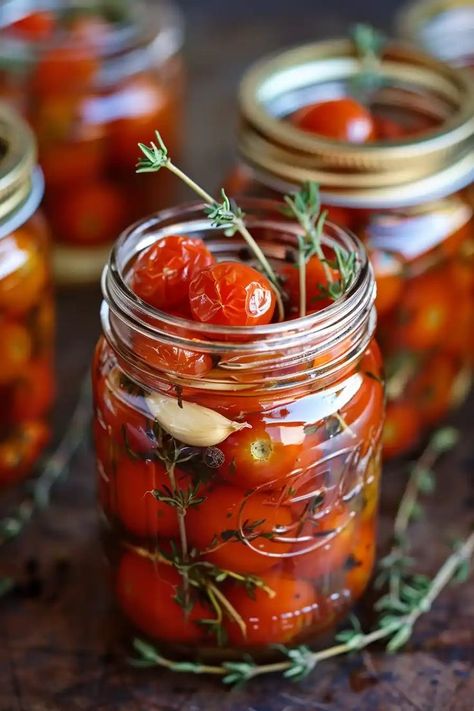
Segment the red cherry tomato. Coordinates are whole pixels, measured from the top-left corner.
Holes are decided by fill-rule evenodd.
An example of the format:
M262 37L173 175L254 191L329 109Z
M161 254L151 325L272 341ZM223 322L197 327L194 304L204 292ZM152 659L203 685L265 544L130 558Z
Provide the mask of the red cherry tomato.
M102 142L97 140L75 142L71 140L67 142L53 143L40 146L40 161L48 187L61 192L63 188L73 191L82 185L93 184L100 184L100 176L104 168L104 152ZM53 216L58 207L62 202L62 197L60 193L55 195L51 201L50 211Z
M164 487L172 488L170 479L164 467L160 462L135 459L125 455L118 462L115 474L111 472L105 472L110 477L113 494L111 498L112 507L123 526L130 532L138 537L155 538L171 538L179 534L177 510L167 503L156 499L152 493L153 489L164 492ZM191 477L177 468L175 474L176 487L184 492L193 486Z
M161 239L141 253L134 264L131 277L131 288L142 299L156 308L167 311L187 303L189 286L193 277L202 270L214 263L214 258L202 240L181 236L173 235Z
M176 372L182 375L186 375L195 376L204 375L212 369L213 365L212 357L207 354L194 351L167 344L158 344L144 336L137 333L134 338L134 351L151 366L166 372Z
M376 545L375 519L373 518L357 528L354 534L353 543L350 559L347 563L346 584L350 591L352 600L356 600L360 598L366 588L371 576L375 559Z
M374 116L373 118L376 137L377 141L396 140L403 139L407 134L407 133L403 126L399 123L390 118L379 116Z
M453 292L446 288L446 283L442 273L433 271L412 279L406 283L398 308L397 317L398 322L387 334L383 334L384 340L387 335L389 339L397 348L404 347L409 350L425 350L441 344L450 331L452 314L456 307L453 298Z
M275 307L275 294L267 278L259 272L251 267L237 262L220 262L203 270L195 276L191 282L189 290L189 296L193 317L202 322L226 326L254 326L268 324L272 319Z
M294 427L256 415L245 418L252 427L232 434L219 446L225 457L223 465L216 471L217 475L238 486L248 489L254 488L262 484L276 483L283 478L292 474L300 465L300 455L302 450L304 437L303 428Z
M14 322L0 322L0 385L8 384L13 380L20 377L26 368L32 352L32 341L27 329L23 326Z
M29 40L43 40L47 39L53 34L56 23L53 12L43 11L32 12L9 25L7 29L17 35L19 35Z
M306 298L306 313L313 313L321 310L325 308L334 301L323 294L328 286L328 280L324 266L318 257L314 256L309 259L306 265L305 274ZM300 298L299 270L297 265L290 264L286 264L280 269L284 282L284 288L289 298L289 311L291 316L295 317L299 316L300 312L299 302ZM339 278L339 273L335 270L328 267L329 273L336 282Z
M375 275L377 286L377 291L375 303L378 315L382 316L391 311L398 303L402 294L404 286L403 272L404 266L402 259L390 253L379 250L374 250L370 252L370 259Z
M292 522L292 517L289 507L280 504L278 500L270 494L255 493L245 498L241 489L228 485L221 485L208 493L204 502L188 511L186 518L191 542L203 553L205 558L220 567L243 573L257 573L270 568L279 562L279 556L285 554L291 548L291 543L285 540L285 532Z
M320 211L327 212L327 218L330 222L334 222L336 225L345 227L350 229L354 229L355 217L355 212L352 210L338 206L327 205L323 204Z
M407 402L390 402L387 406L382 440L383 444L383 452L384 458L390 458L410 451L417 443L420 435L421 427L421 418L415 405Z
M53 225L59 239L66 243L86 245L94 245L115 240L127 223L127 203L126 196L119 188L112 184L104 181L89 184L75 189L63 195L55 203L54 211L50 213Z
M31 362L23 371L19 380L15 387L12 400L11 415L13 420L17 422L28 419L32 420L41 418L47 413L51 406L55 390L52 363L47 360Z
M272 597L264 590L257 588L254 595L250 597L245 589L235 586L226 593L227 598L246 625L246 635L234 621L228 621L226 627L230 642L237 646L266 646L270 644L283 644L291 641L307 629L323 621L324 616L313 586L308 582L284 576L280 573L274 572L263 576L264 583L275 593Z
M342 569L352 550L355 525L355 514L342 501L338 501L330 512L321 514L317 508L313 513L311 509L303 514L304 508L299 515L300 527L299 542L295 544L295 556L292 560L296 576L315 579L333 572L338 569Z
M0 264L2 264L2 275L0 279L0 310L15 314L22 314L38 304L41 293L47 283L47 264L46 257L41 252L34 234L29 232L24 228L0 239ZM3 342L4 338L0 336L0 348L5 345ZM0 371L2 360L0 356Z
M32 87L34 92L45 98L55 94L67 94L74 95L90 89L97 74L99 67L98 60L91 51L89 47L58 46L50 49L42 54L36 66L35 72L32 78Z
M151 637L177 644L195 644L205 637L204 628L196 623L201 619L209 619L213 614L201 601L196 601L188 616L174 599L182 580L176 569L163 563L156 563L131 551L124 554L119 564L116 583L116 591L118 602L124 614L141 632Z
M424 425L433 425L449 412L453 399L453 387L457 374L457 370L454 363L448 355L436 354L424 362L423 366L410 384L408 390L408 396L415 403Z
M50 437L50 431L46 424L40 421L28 421L19 426L5 439L0 440L0 484L10 484L19 481L29 474L47 443Z
M303 130L330 138L355 143L366 143L374 138L374 125L372 117L369 111L356 101L347 97L307 106L299 110L292 118L293 123Z

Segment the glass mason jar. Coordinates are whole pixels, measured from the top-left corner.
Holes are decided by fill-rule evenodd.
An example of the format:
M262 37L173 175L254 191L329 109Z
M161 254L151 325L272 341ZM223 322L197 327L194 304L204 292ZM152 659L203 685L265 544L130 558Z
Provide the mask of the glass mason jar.
M470 0L416 0L405 7L400 14L398 20L399 31L402 36L422 46L425 50L456 67L474 68L474 3Z
M183 70L179 53L182 43L182 18L167 0L136 0L132 2L101 0L7 0L0 10L0 96L12 103L26 116L37 135L40 161L46 180L45 212L51 224L54 240L54 269L57 280L63 283L91 282L99 278L116 235L129 224L148 212L172 203L173 183L165 173L147 178L135 174L139 141L153 141L155 129L159 129L173 153L179 153L181 137Z
M94 359L95 432L100 498L116 600L127 621L138 633L181 652L226 657L244 650L268 652L268 645L306 640L335 625L361 595L370 577L375 551L375 529L380 469L380 442L384 405L380 355L373 339L375 323L373 274L362 246L354 236L333 224L326 225L323 243L356 252L356 280L346 296L320 312L300 319L255 328L211 326L167 314L144 304L127 285L136 254L169 234L200 237L218 259L249 259L239 237L227 238L204 217L201 206L191 205L165 211L134 226L120 237L103 276L102 336ZM275 268L296 251L299 227L282 217L280 204L269 201L243 201L247 224Z
M285 194L309 179L321 185L321 198L333 220L349 227L366 243L377 280L378 340L381 346L387 377L388 406L384 436L384 453L387 457L409 452L467 393L471 379L473 319L473 252L472 209L467 190L474 172L474 153L472 149L474 118L473 90L468 77L430 57L395 43L386 47L376 75L383 80L365 97L382 131L391 132L393 137L357 144L334 140L304 131L292 124L292 115L304 106L348 95L354 88L353 79L360 76L361 64L352 42L343 40L316 43L281 53L258 63L244 77L240 91L241 122L239 146L242 163L227 180L228 193L273 196Z
M24 122L6 106L0 104L0 487L16 482L29 473L49 438L48 416L54 393L53 360L54 315L49 264L48 237L46 227L38 209L43 193L43 181L41 173L35 166L36 154L33 136Z

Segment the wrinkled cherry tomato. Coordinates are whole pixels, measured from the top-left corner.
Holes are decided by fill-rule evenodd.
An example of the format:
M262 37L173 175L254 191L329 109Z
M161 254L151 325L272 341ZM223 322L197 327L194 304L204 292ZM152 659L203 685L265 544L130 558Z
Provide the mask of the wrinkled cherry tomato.
M144 634L178 644L189 644L198 642L205 637L204 628L196 624L199 619L210 619L212 612L198 600L187 616L175 599L176 593L183 580L176 569L163 563L156 563L130 550L124 554L119 565L116 583L117 599L122 610L132 623Z
M104 181L89 184L86 186L74 188L71 192L65 194L55 207L55 211L52 215L53 226L62 241L73 244L90 245L100 244L108 241L112 235L118 236L122 229L126 226L127 218L125 194L113 184Z
M275 295L268 279L254 268L238 262L219 262L199 272L190 283L189 292L190 305L194 318L202 322L225 326L256 326L270 323L275 309Z
M421 427L421 419L417 407L411 403L405 402L389 402L387 407L382 439L384 457L389 458L394 457L409 450L416 445L420 435Z
M131 288L142 299L156 308L163 310L178 307L188 302L188 292L190 283L193 277L202 270L214 263L214 258L202 240L182 236L172 235L159 240L140 254L133 267L131 278Z
M141 357L151 366L167 372L175 372L185 375L196 376L203 375L211 370L213 366L212 356L194 351L167 344L160 344L156 343L144 336L136 334L134 338L134 351Z
M281 479L291 475L300 465L299 457L301 453L304 436L302 428L293 428L256 415L245 418L252 427L232 434L219 446L225 457L224 464L216 471L217 475L238 486L249 489Z
M321 310L333 303L332 299L327 297L324 293L328 286L328 280L324 266L318 257L314 256L307 261L305 272L306 300L306 313L310 314ZM297 265L289 264L285 264L280 271L283 278L285 291L289 298L289 311L291 316L299 316L300 310L299 303L300 297L299 270ZM335 270L328 267L329 273L335 282L339 280L339 273Z
M333 100L307 106L299 110L292 118L293 123L302 130L334 139L356 143L364 143L374 139L374 124L370 112L363 106L353 99L346 97L339 99Z
M169 538L177 536L179 531L177 512L175 508L167 503L156 499L152 492L157 489L164 494L164 487L171 488L170 479L164 467L160 462L135 459L123 455L118 462L115 475L111 472L107 474L114 477L112 486L114 491L112 505L120 522L128 531L137 536L151 538L156 537ZM191 477L177 468L175 474L176 485L179 490L186 491L193 486Z
M270 568L279 562L279 555L286 553L291 548L291 543L284 540L286 530L293 520L289 507L280 504L271 494L255 493L244 500L241 489L228 485L221 485L208 493L204 502L190 509L186 517L191 542L203 553L205 558L216 565L243 573L257 573Z
M235 586L227 592L227 598L246 625L246 636L235 622L227 621L226 627L231 644L254 646L286 643L294 639L300 632L323 620L322 610L313 587L308 582L284 576L280 573L268 573L261 577L265 584L273 591L274 595L270 595L264 590L257 588L253 597L250 597L245 589Z

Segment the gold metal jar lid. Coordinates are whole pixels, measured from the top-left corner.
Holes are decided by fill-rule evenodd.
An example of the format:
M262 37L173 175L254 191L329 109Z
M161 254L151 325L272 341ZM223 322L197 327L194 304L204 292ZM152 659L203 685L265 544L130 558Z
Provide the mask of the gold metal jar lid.
M418 0L405 6L399 14L397 23L399 32L402 36L416 42L420 42L425 49L436 56L457 66L465 66L474 61L474 0Z
M28 200L33 190L34 183L33 174L36 163L36 144L32 133L25 121L15 112L4 104L0 104L0 220L3 221L22 207Z
M334 40L309 44L285 51L259 61L244 75L240 90L241 125L239 135L239 150L244 159L265 183L282 191L307 180L314 180L321 185L324 199L333 204L375 206L408 205L450 194L470 182L474 173L474 87L464 74L404 44L392 43L386 46L378 69L383 83L377 100L389 106L394 102L412 102L415 108L435 111L440 123L422 135L409 137L404 140L358 144L337 141L300 130L285 119L300 107L345 94L350 81L361 72L361 63L354 45L350 40Z

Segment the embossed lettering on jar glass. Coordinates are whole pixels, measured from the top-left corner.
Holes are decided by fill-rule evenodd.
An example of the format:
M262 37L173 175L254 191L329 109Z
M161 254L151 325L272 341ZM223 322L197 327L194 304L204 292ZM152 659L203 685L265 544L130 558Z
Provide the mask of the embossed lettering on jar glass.
M19 481L30 473L50 436L48 417L54 393L53 360L54 314L51 285L48 235L45 223L38 209L43 193L43 180L39 169L35 167L36 154L33 136L20 117L4 105L0 105L0 487Z
M377 281L378 339L382 350L387 376L388 403L383 452L387 457L409 452L468 392L472 376L473 292L473 267L472 196L468 193L474 172L474 95L469 76L404 45L387 44L370 89L358 89L363 65L352 42L345 40L308 44L259 61L244 77L240 91L241 121L239 148L242 162L226 183L229 193L280 197L310 179L321 185L321 198L331 219L353 230L366 243ZM354 91L373 124L373 131L362 144L338 140L299 128L297 119L309 108L354 96Z
M356 252L356 279L347 293L327 308L303 318L255 327L225 327L190 321L158 311L136 297L127 284L138 253L170 234L203 239L217 260L249 260L240 237L226 237L221 228L213 228L199 206L185 206L156 215L132 228L120 238L103 277L102 336L94 358L95 433L100 497L116 601L134 631L196 657L197 652L228 659L236 649L269 652L269 644L307 641L337 624L364 591L372 571L380 468L380 444L384 406L380 355L373 337L375 325L373 274L362 246L353 235L331 224L326 224L323 244ZM276 270L295 254L300 228L282 216L280 205L271 201L243 201L248 227Z
M61 283L98 281L116 235L128 225L151 211L173 203L173 184L165 173L149 178L134 175L139 141L152 141L158 128L175 156L179 152L181 143L183 68L180 53L183 35L180 14L169 0L135 0L131 2L100 0L82 0L72 3L65 0L3 0L0 12L0 96L21 111L30 123L38 139L40 163L46 179L45 212L51 224L54 241L54 268L56 279Z

